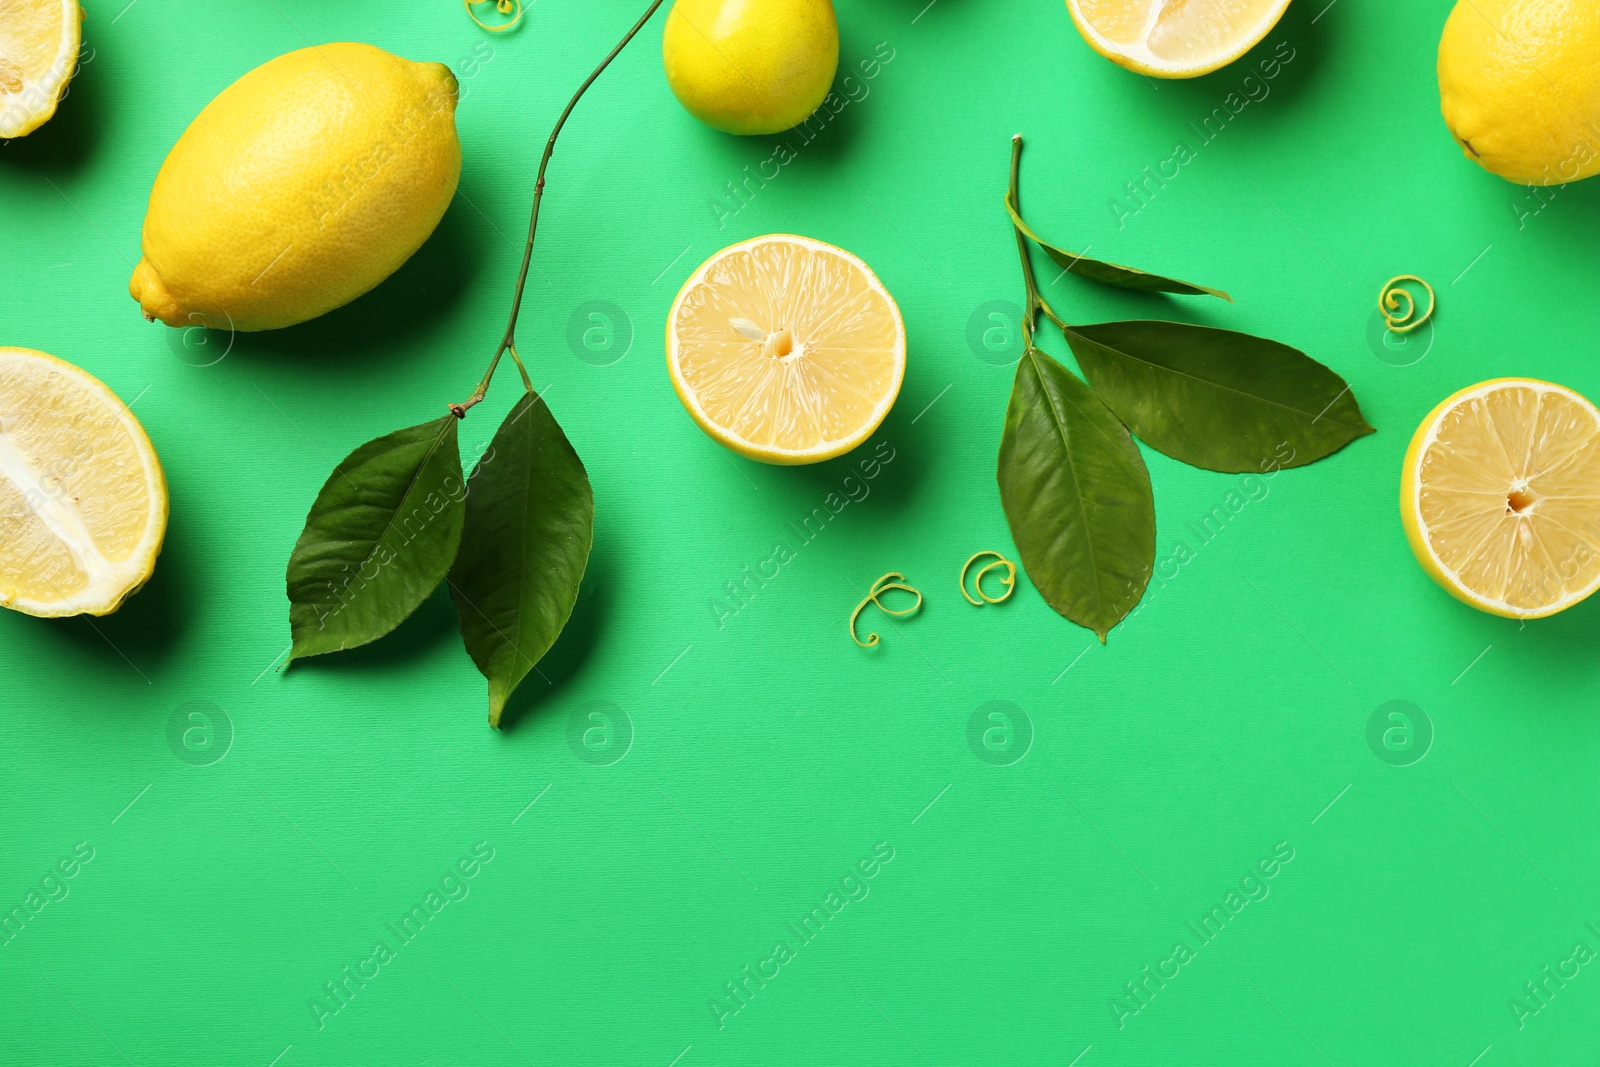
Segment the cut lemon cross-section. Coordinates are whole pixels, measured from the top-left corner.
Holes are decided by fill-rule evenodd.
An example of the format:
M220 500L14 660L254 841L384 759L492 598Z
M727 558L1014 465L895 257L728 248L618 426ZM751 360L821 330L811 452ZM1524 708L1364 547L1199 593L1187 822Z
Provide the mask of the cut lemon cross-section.
M1067 7L1082 36L1096 51L1122 66L1143 74L1168 78L1193 77L1213 71L1237 59L1261 40L1281 18L1290 0L1067 0Z
M685 282L669 312L666 327L666 356L670 378L690 415L710 437L752 459L779 464L810 464L838 456L865 441L888 414L901 388L905 366L905 330L898 307L874 273L858 257L826 243L790 235L768 235L730 246L711 257Z
M21 137L37 128L52 116L76 68L81 38L81 11L77 0L0 0L0 139Z
M1423 420L1412 440L1402 473L1401 518L1413 550L1425 570L1452 595L1486 612L1510 618L1534 618L1552 615L1591 595L1600 585L1600 410L1571 389L1536 380L1507 378L1483 382L1451 395Z
M104 384L81 369L40 351L0 347L0 605L37 616L104 615L113 612L151 576L169 518L166 482L157 456L139 421Z

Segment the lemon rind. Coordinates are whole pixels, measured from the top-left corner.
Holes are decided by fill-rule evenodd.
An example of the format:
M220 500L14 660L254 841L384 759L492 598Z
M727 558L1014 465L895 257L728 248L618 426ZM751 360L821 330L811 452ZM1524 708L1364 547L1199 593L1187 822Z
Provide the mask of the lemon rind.
M896 401L903 384L906 362L906 333L903 317L896 302L873 270L853 253L823 241L787 233L774 233L751 238L719 250L700 265L683 284L673 301L666 319L666 360L669 377L680 400L700 429L714 440L752 459L779 465L800 465L825 461L850 451L864 442L878 429ZM855 264L863 273L871 288L882 295L893 314L896 330L896 361L893 382L860 430L847 438L823 442L806 449L788 449L758 444L711 420L683 378L678 362L678 343L674 328L682 302L716 262L751 247L779 242L791 242L813 250L833 253Z
M1498 390L1513 387L1558 394L1573 400L1589 411L1600 434L1600 410L1585 397L1564 386L1533 378L1499 378L1482 382L1452 394L1433 409L1421 425L1408 451L1404 480L1410 491L1404 499L1415 534L1412 538L1413 548L1426 553L1429 572L1447 591L1465 603L1501 617L1519 619L1537 619L1554 615L1586 599L1600 589L1600 573L1585 588L1568 593L1557 601L1535 608L1521 608L1472 590L1435 552L1421 508L1422 479L1421 474L1423 460L1436 439L1446 414L1463 404Z
M166 479L158 456L144 428L123 401L101 380L75 364L41 351L16 347L0 347L0 361L16 359L52 364L116 414L117 420L133 437L145 477L145 486L152 503L140 541L124 560L111 565L90 585L67 598L41 599L17 595L14 591L0 590L0 606L38 617L103 616L114 612L150 579L162 548L170 511Z

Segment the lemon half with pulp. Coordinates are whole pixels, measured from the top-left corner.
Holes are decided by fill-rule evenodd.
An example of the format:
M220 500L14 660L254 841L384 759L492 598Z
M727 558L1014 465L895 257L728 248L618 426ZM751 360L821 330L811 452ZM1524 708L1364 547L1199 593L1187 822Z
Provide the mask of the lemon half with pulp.
M753 459L776 464L806 464L836 457L864 442L884 419L896 399L904 377L906 348L904 322L893 299L867 264L844 250L809 238L780 234L755 238L721 250L699 267L682 286L666 319L667 368L678 395L697 424L714 440Z
M1600 585L1600 413L1587 399L1565 387L1531 379L1508 378L1485 381L1449 396L1424 419L1410 443L1402 474L1401 515L1408 539L1423 569L1451 594L1480 610L1512 619L1550 616L1590 596Z
M81 40L81 10L77 0L0 0L0 140L25 136L51 118L76 69Z
M1080 33L1097 52L1122 66L1142 74L1167 78L1186 78L1208 73L1236 60L1260 41L1280 19L1290 0L1067 0L1067 8Z
M167 485L155 451L138 420L107 386L80 368L39 351L0 347L0 606L38 616L101 615L112 613L151 576L163 541L168 515Z

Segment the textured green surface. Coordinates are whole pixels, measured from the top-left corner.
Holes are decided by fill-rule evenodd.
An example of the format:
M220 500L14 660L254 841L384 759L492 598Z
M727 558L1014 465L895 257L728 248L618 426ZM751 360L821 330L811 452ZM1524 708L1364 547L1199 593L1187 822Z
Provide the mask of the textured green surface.
M1301 1L1250 59L1193 83L1150 83L1091 54L1056 0L841 0L842 60L854 98L814 139L734 140L694 124L664 88L654 24L583 102L556 154L520 348L591 473L598 512L593 560L573 622L497 736L443 594L379 647L274 673L288 642L283 567L317 487L356 443L434 416L470 391L502 327L538 149L563 100L643 4L540 0L518 33L488 39L454 3L96 2L85 32L94 56L50 127L0 150L0 342L41 348L85 366L131 401L163 456L173 493L171 536L153 582L117 616L94 622L1 617L0 909L19 906L81 841L94 854L0 953L0 1064L842 1064L1152 1065L1591 1064L1600 1041L1600 970L1584 964L1520 1030L1507 1001L1600 935L1595 632L1600 603L1526 626L1474 613L1436 589L1413 562L1394 514L1398 467L1412 428L1449 391L1496 374L1547 377L1597 397L1597 183L1538 200L1463 161L1440 122L1432 62L1448 4ZM1067 277L1046 290L1073 321L1170 315L1282 339L1345 375L1377 431L1323 463L1262 482L1193 470L1145 448L1158 500L1158 574L1141 609L1101 648L1026 586L1004 606L971 609L955 590L959 563L978 548L1009 548L993 470L1012 369L981 344L990 302L1022 298L1002 200L1011 134L1027 134L1025 205L1033 225L1075 250L1226 288L1238 304L1114 293ZM437 235L398 276L349 309L281 334L242 336L215 366L139 315L126 293L146 191L167 149L206 100L250 67L305 43L350 39L453 64L463 80L464 185ZM666 384L661 320L680 280L717 247L768 231L801 231L861 254L899 298L912 340L904 394L872 445L818 469L767 469L727 455L695 429ZM1380 283L1403 271L1427 276L1441 294L1435 330L1382 359L1370 345ZM858 650L843 623L872 578L894 568L928 594L919 617L873 621L883 644ZM1367 724L1391 700L1413 701L1432 720L1432 749L1410 767L1377 758ZM394 955L321 1029L307 1002L382 941ZM1110 1002L1183 940L1193 955L1120 1030ZM180 737L201 700L229 716L232 750L209 766ZM389 931L465 858L474 875L408 945ZM1265 860L1275 874L1209 944L1189 931ZM462 430L470 463L520 391L510 372ZM723 1027L707 1003L748 967L778 970ZM789 929L865 863L850 902L808 943ZM573 316L596 300L624 309L632 347L607 367L605 324ZM982 748L993 700L1009 702L1026 758ZM1167 160L1170 178L1139 207L1123 188ZM738 212L708 205L765 162ZM1244 79L1280 41L1291 60L1269 81ZM1266 95L1197 133L1232 92ZM745 603L710 604L760 568Z

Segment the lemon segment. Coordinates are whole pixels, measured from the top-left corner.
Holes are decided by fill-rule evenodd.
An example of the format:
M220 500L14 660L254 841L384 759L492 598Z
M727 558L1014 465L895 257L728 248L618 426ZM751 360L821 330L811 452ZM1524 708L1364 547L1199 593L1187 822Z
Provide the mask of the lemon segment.
M0 139L18 138L33 131L54 115L58 103L76 69L81 40L81 12L77 0L0 0Z
M1067 7L1080 33L1098 53L1131 70L1156 77L1186 78L1208 73L1236 60L1260 41L1280 19L1290 0L1067 0Z
M1401 519L1413 551L1426 571L1452 595L1488 613L1511 618L1539 618L1564 610L1600 589L1600 411L1580 394L1546 381L1505 378L1480 383L1450 396L1423 420L1412 440L1402 473Z
M710 437L748 457L776 464L814 463L845 453L867 439L886 416L901 388L905 366L905 329L898 307L874 273L856 256L826 243L792 235L768 235L734 245L713 255L684 283L669 312L666 329L666 363L676 391L692 417Z
M103 383L79 368L45 353L19 348L0 348L0 606L39 616L112 613L151 576L164 536L168 515L167 485L157 456L139 421Z

